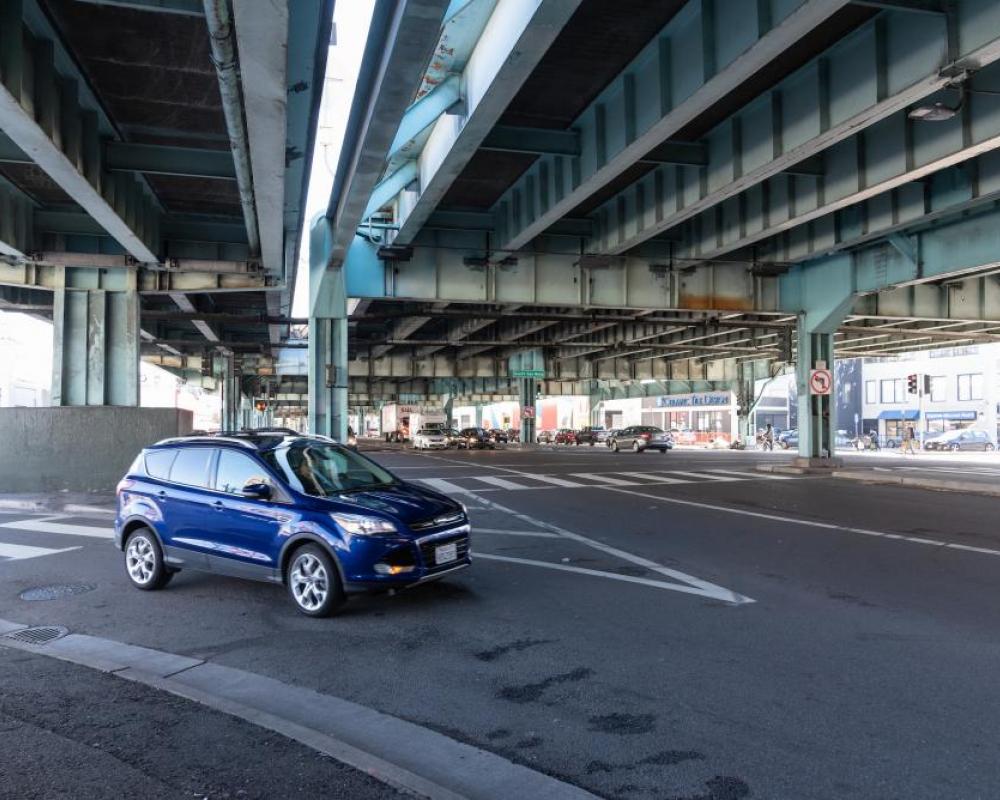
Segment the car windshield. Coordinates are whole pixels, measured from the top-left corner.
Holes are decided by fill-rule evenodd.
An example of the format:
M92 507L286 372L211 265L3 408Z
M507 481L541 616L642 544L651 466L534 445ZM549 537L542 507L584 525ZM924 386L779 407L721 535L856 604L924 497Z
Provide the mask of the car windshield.
M391 474L367 459L345 448L321 442L298 443L261 453L261 457L294 489L308 495L323 497L353 491L379 488L395 484L396 480Z

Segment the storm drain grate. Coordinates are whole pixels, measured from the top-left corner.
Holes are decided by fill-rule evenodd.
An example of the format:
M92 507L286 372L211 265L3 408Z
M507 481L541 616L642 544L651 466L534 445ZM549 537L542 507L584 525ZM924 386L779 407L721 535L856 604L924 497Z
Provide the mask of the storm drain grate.
M48 601L85 593L94 590L96 586L89 584L65 584L63 585L54 585L31 588L20 593L19 598L25 601Z
M60 626L42 626L22 629L5 635L4 638L10 639L24 644L35 645L44 645L68 634L68 629Z

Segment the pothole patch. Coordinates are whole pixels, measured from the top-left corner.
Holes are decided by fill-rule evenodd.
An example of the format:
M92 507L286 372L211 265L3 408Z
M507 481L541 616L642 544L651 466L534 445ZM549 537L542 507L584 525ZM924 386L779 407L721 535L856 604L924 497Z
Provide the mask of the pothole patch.
M38 646L47 644L68 634L68 629L61 626L40 626L21 629L7 634L3 637L20 643Z
M59 584L28 589L20 593L20 599L31 602L36 601L49 601L81 594L94 590L97 586L90 584Z

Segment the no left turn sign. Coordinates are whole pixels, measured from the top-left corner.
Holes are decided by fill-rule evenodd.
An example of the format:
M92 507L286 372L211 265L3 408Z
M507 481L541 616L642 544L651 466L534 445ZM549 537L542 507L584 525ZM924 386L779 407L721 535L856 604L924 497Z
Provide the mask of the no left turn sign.
M829 369L813 369L810 373L809 384L811 395L830 395L832 387L832 376Z

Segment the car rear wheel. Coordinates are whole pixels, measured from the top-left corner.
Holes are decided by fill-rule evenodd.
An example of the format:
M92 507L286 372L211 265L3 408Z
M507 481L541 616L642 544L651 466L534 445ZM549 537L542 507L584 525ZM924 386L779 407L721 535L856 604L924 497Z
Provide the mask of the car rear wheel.
M638 443L638 441L634 441L632 447L633 453L637 453L641 452L641 449Z
M613 440L611 444L611 448L615 453L619 452L619 446L617 440Z
M286 581L290 595L298 610L305 615L316 617L324 617L329 615L344 602L344 595L338 571L331 557L319 546L310 544L302 547L293 554L287 570Z
M142 590L156 590L164 588L172 577L173 573L166 569L161 549L155 535L149 528L139 528L129 535L125 549L125 564L127 574L133 585Z

